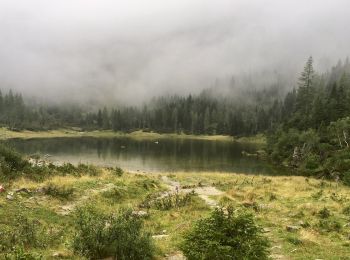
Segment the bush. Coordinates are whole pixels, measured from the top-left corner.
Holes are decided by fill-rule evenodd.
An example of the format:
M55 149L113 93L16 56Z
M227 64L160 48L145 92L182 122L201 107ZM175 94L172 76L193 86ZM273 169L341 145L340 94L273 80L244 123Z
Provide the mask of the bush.
M329 218L331 215L330 210L328 208L324 207L323 209L318 212L319 217L323 219Z
M3 225L0 229L0 252L11 252L14 246L23 246L26 248L45 248L47 244L46 241L46 230L42 224L39 221L31 219L19 213L12 221L11 225Z
M119 177L121 177L124 173L124 171L119 167L114 167L116 168L112 168L112 173Z
M82 175L85 174L87 174L91 176L96 176L100 174L100 169L93 165L89 165L80 163L76 168L76 172L77 172Z
M132 214L132 210L123 210L115 215L109 215L101 213L95 208L88 206L88 207L77 209L75 225L76 232L72 244L74 251L86 257L94 259L98 258L98 259L112 256L116 259L121 260L131 259L135 260L142 259L152 259L154 254L154 247L150 235L142 231L143 225L142 219Z
M156 193L148 194L144 200L139 206L142 208L154 208L158 210L169 210L173 208L177 208L184 207L192 203L193 199L196 195L197 194L193 191L189 192L191 193L171 193L164 195L161 194L163 193Z
M0 178L4 180L13 179L20 175L23 170L29 166L29 163L25 160L23 159L21 155L10 148L3 145L0 145Z
M341 222L340 224L337 220L331 219L321 219L318 224L318 226L319 228L324 230L328 232L333 232L331 231L340 232L342 228Z
M76 166L70 163L64 163L63 165L54 167L60 174L64 175L68 174L76 176L80 176L86 174L90 175L91 176L96 176L100 173L100 169L95 166L81 163Z
M348 216L350 216L350 205L348 206L346 206L343 210L342 212L344 212L342 213Z
M222 208L214 210L209 217L201 219L197 222L195 224L191 230L185 235L184 240L180 246L188 260L207 259L268 259L268 250L269 244L267 239L262 236L262 229L256 225L252 214L245 211L238 212L234 212L232 208L228 208L227 212Z
M56 198L63 199L67 200L71 198L74 192L74 188L70 187L62 186L58 186L54 184L50 183L48 185L43 188L43 190L45 194Z

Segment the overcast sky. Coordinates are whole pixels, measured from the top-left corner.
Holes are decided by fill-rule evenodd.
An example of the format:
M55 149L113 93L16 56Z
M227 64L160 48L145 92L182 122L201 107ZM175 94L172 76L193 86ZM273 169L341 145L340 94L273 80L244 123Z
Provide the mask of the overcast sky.
M339 59L349 55L350 39L349 29L350 21L350 0L164 0L0 0L0 88L10 88L22 91L26 94L53 99L78 98L85 101L91 99L132 101L137 102L149 97L166 93L183 93L196 92L211 85L215 79L250 73L259 73L263 71L273 71L294 73L301 70L308 56L313 55L318 69L323 69L331 65Z

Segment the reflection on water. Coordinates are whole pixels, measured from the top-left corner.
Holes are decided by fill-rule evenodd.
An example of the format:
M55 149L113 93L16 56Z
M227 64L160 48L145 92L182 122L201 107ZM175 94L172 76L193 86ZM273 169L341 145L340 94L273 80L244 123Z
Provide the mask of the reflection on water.
M137 140L126 138L98 138L80 137L78 138L59 138L23 140L15 139L8 141L14 148L23 153L28 155L37 153L42 155L49 154L50 158L53 162L90 163L106 166L119 166L126 169L135 171L138 170L147 172L172 171L214 171L247 173L276 174L278 173L276 169L270 165L262 161L253 158L241 156L241 151L254 152L257 148L253 145L230 142L180 139L161 139L157 142L149 140Z

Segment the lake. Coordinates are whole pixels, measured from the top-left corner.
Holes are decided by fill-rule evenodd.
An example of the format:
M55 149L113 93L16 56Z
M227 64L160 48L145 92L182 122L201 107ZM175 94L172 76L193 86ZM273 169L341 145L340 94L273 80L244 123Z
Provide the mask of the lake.
M31 139L27 140L17 139L8 140L7 142L18 151L27 155L37 154L42 155L49 155L49 160L55 163L69 162L75 164L80 163L90 163L102 166L117 166L131 171L150 172L196 171L210 171L276 175L281 174L280 170L261 160L251 157L242 156L242 150L251 153L258 149L257 145L239 143L231 141L222 141L179 139L139 140L128 138L101 138L79 137L77 138L65 138Z

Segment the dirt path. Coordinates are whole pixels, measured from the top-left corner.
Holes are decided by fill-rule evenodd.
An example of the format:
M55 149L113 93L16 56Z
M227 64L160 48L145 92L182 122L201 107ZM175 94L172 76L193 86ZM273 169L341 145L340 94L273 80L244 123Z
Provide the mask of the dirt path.
M81 205L90 199L91 197L103 192L109 191L116 187L113 183L109 183L98 189L92 189L88 190L89 194L86 194L82 196L77 200L68 204L61 206L58 208L57 213L61 215L69 215L77 206Z

